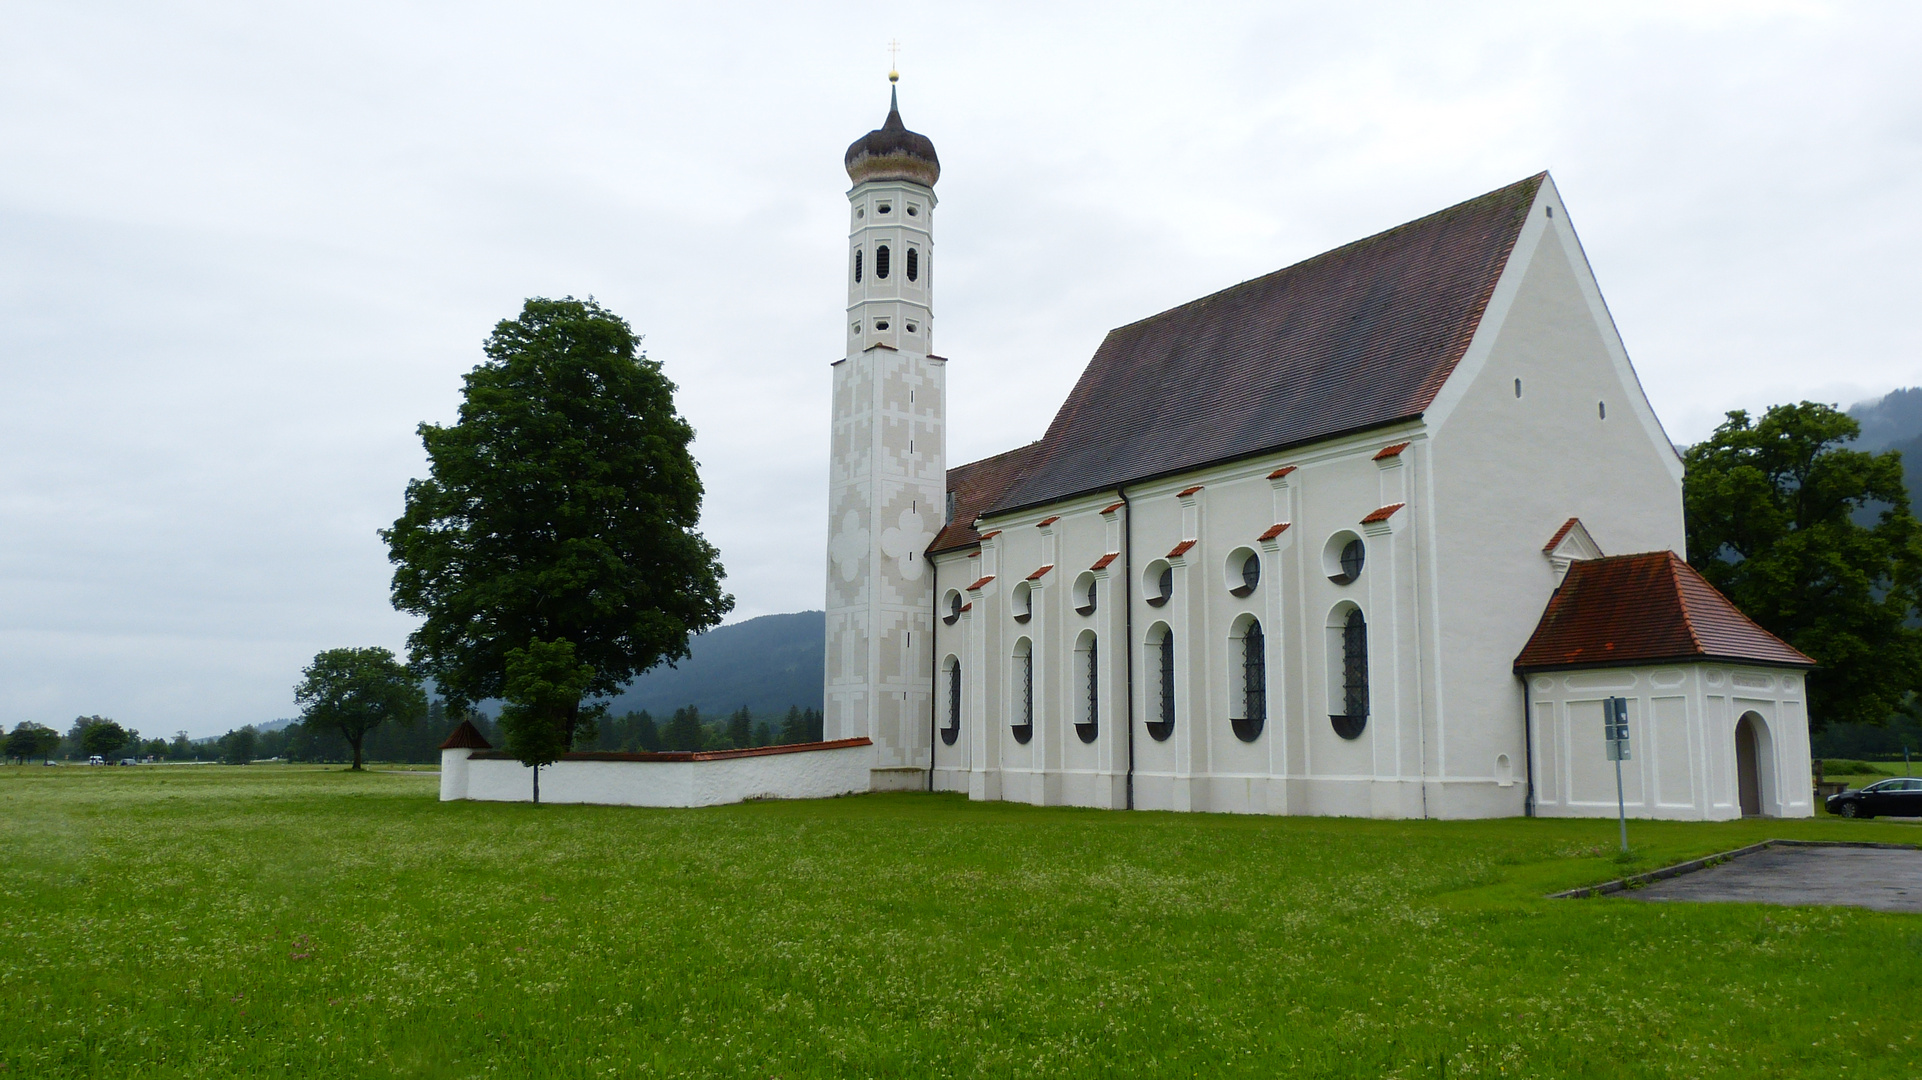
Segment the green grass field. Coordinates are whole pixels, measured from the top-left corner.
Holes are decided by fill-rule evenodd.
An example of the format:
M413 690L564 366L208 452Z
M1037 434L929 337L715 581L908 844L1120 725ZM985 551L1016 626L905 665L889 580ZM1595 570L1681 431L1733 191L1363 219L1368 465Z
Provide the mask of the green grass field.
M1922 1057L1922 917L1854 910L1542 900L1543 893L1617 877L1614 821L1379 822L1039 809L912 794L676 811L437 802L434 776L267 767L105 769L0 768L0 1077L1223 1076L1831 1077L1914 1076ZM1630 825L1642 869L1775 836L1922 841L1916 825L1830 821Z

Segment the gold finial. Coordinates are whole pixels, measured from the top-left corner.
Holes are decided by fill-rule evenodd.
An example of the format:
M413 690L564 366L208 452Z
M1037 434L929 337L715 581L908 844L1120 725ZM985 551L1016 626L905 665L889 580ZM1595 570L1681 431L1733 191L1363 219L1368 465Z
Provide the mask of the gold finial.
M891 39L888 45L890 53L890 71L888 77L891 84L898 83L900 77L898 70L898 52L900 48L898 40Z

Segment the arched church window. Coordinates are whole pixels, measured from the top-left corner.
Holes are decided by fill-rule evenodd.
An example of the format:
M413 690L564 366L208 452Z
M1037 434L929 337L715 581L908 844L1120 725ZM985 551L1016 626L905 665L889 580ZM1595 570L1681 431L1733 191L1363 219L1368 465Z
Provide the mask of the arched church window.
M1250 617L1238 626L1239 650L1230 650L1232 655L1238 651L1239 671L1236 678L1238 684L1230 698L1238 706L1231 717L1231 727L1240 741L1251 742L1258 738L1265 724L1266 712L1265 637L1258 621Z
M1077 672L1081 686L1076 689L1084 691L1078 708L1075 729L1078 738L1084 743L1093 743L1098 736L1099 690L1097 640L1093 632L1084 632L1078 641L1076 650Z
M885 245L878 245L876 250L875 273L877 280L884 280L889 277L890 269L890 255L889 248Z
M1154 698L1155 718L1145 725L1149 734L1155 741L1166 741L1172 734L1175 721L1175 679L1174 650L1171 629L1165 624L1158 624L1150 629L1148 642L1152 667L1156 681Z
M1014 665L1017 682L1015 689L1017 698L1014 711L1016 721L1011 727L1011 732L1017 743L1025 745L1032 739L1034 723L1034 674L1031 642L1024 637L1016 643Z
M1367 631L1364 616L1358 608L1349 608L1337 629L1339 645L1340 681L1339 687L1341 711L1331 716L1335 732L1345 739L1357 739L1365 728L1369 709L1369 677L1367 651Z
M855 250L854 267L854 281L859 284L863 278L863 251L859 249Z
M948 685L947 702L947 726L940 731L944 744L953 745L957 740L960 728L961 708L961 669L957 659L950 657L947 666Z
M910 248L906 254L906 275L908 280L912 282L918 280L918 253L916 249Z

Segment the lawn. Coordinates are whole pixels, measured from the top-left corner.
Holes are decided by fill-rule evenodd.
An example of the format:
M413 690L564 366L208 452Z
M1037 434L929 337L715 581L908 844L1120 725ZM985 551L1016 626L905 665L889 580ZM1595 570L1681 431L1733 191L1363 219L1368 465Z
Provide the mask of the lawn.
M0 768L0 1075L31 1077L1237 1076L1824 1077L1912 1075L1922 1056L1922 917L1854 910L1542 900L1543 893L1616 877L1614 821L1381 822L1041 809L910 794L674 811L437 802L434 776L258 766L243 768ZM1776 836L1922 841L1916 825L1830 820L1702 825L1630 823L1640 869Z

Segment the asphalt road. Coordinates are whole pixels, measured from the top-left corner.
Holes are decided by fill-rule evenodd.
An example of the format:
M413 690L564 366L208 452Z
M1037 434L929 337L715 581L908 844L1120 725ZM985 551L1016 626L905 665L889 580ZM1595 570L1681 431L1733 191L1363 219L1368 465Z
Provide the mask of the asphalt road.
M1856 906L1895 912L1922 912L1922 850L1830 847L1772 847L1714 867L1652 883L1630 894L1643 901L1743 902L1788 905L1829 905Z

